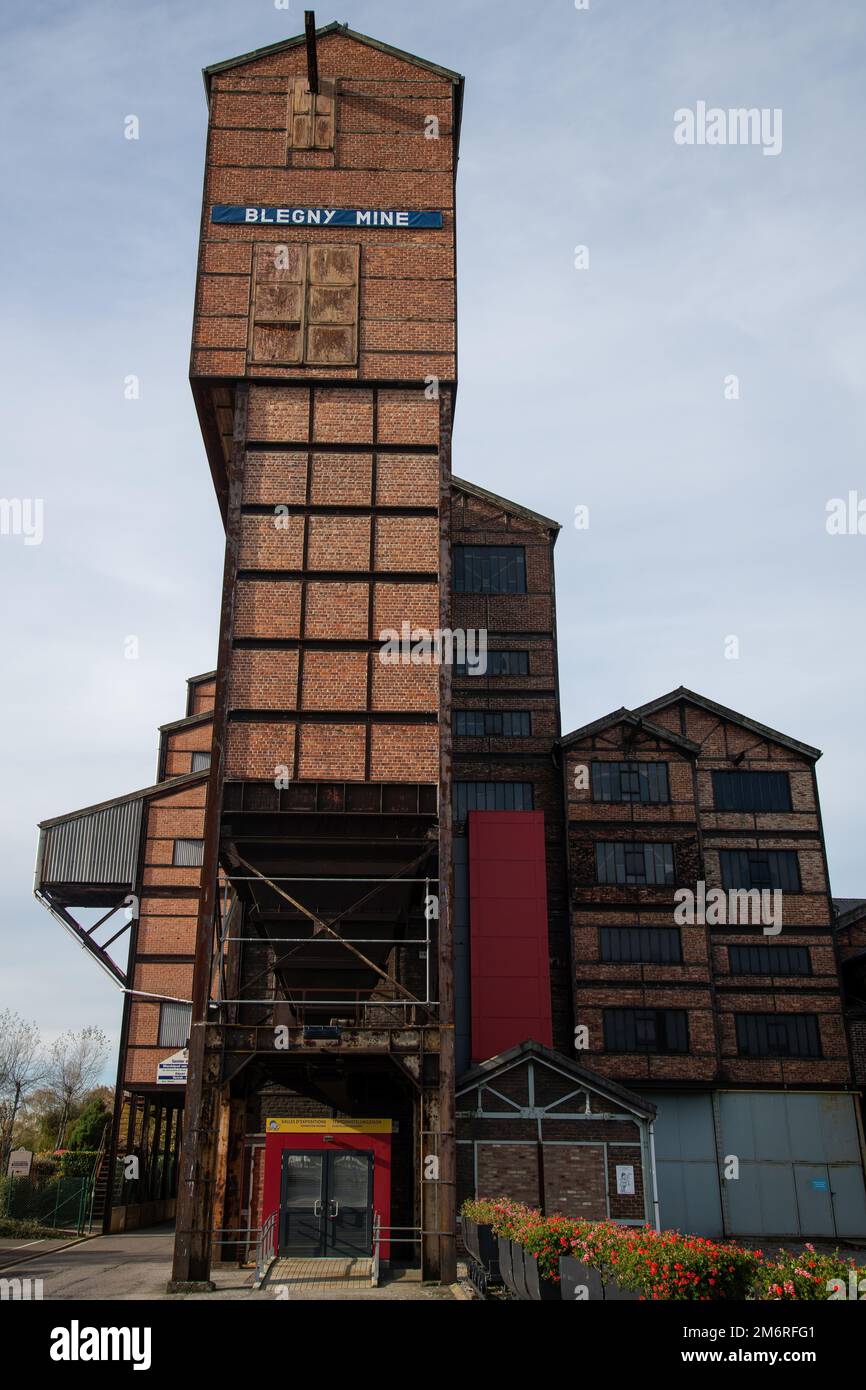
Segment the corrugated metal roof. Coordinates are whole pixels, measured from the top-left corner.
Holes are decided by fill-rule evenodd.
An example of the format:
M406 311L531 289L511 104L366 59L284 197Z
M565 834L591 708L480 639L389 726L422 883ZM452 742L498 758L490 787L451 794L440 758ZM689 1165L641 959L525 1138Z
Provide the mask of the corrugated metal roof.
M138 796L89 813L67 818L43 831L45 840L41 861L41 880L42 884L61 883L80 883L134 885L138 856L143 800Z

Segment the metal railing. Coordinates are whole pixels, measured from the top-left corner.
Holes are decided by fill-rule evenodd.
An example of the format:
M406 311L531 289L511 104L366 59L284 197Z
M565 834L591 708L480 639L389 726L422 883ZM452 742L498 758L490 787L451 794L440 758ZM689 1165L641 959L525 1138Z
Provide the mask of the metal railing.
M264 1278L271 1263L276 1254L276 1241L277 1225L279 1213L275 1210L267 1217L258 1233L256 1243L256 1281L259 1282Z

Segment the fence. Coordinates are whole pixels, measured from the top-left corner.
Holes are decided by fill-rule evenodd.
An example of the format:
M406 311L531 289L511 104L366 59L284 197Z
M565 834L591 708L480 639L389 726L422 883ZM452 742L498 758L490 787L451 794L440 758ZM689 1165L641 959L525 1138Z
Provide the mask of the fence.
M89 1220L91 1175L76 1175L67 1177L52 1178L43 1183L22 1177L8 1178L0 1189L0 1214L9 1219L34 1222L53 1229L74 1230L80 1234L84 1232Z

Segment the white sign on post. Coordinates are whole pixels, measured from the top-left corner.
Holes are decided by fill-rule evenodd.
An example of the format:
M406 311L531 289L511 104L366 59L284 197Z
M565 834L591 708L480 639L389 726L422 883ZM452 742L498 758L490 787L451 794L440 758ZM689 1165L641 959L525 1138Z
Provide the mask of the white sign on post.
M635 1195L635 1184L634 1167L631 1165L616 1165L616 1185L618 1195Z
M11 1151L8 1163L7 1175L11 1177L26 1177L30 1174L33 1157L33 1152L22 1148Z

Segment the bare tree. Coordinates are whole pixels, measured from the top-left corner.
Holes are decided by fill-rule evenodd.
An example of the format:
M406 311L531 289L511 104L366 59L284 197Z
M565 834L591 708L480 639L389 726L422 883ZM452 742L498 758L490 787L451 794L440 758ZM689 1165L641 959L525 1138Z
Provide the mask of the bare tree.
M41 1036L37 1024L28 1022L9 1009L0 1012L0 1165L0 1172L5 1172L11 1147L15 1123L21 1103L45 1075L46 1063L42 1050Z
M110 1042L102 1030L94 1026L88 1026L76 1032L70 1031L60 1036L51 1047L47 1071L48 1086L62 1109L56 1145L60 1149L64 1140L71 1109L75 1104L94 1084L107 1054Z

